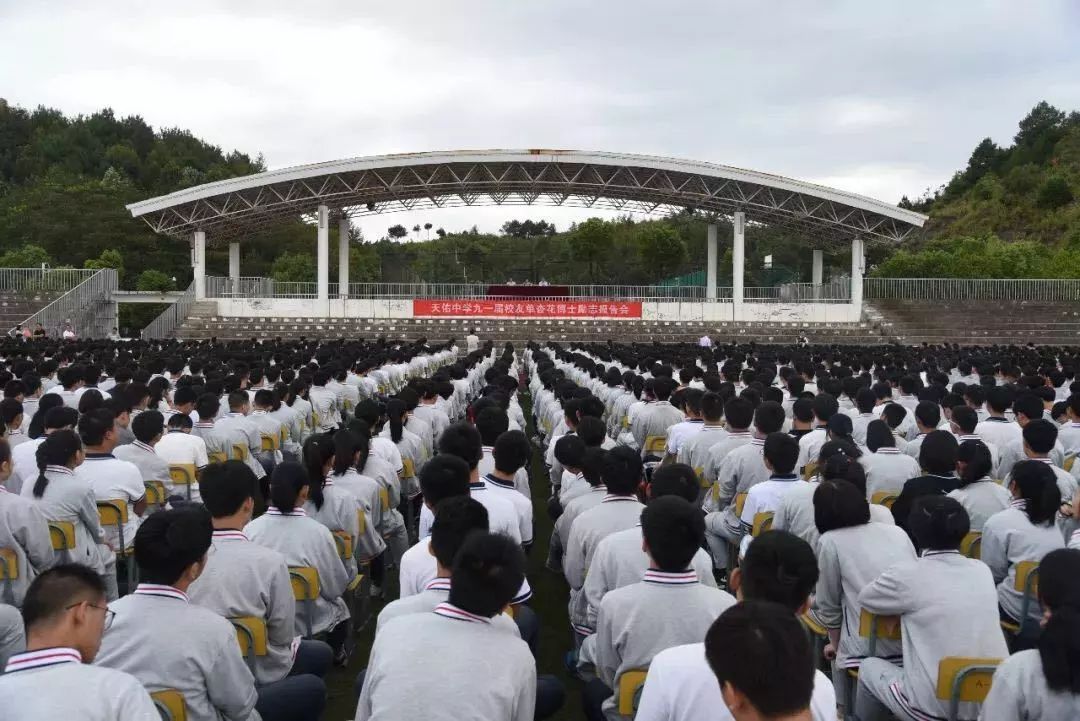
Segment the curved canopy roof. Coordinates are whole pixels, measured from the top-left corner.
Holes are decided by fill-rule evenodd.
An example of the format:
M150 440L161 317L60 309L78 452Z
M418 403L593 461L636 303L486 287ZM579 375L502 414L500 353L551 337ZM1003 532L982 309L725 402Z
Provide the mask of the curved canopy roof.
M353 216L422 208L494 204L519 205L536 203L657 214L689 208L713 216L725 216L744 210L748 221L788 226L806 235L809 243L840 243L859 235L866 241L901 241L928 217L864 196L780 176L709 163L643 155L546 149L431 152L362 157L286 168L196 186L126 206L134 217L142 218L157 232L185 238L195 230L205 231L210 242L241 237L268 224L313 214L321 204Z

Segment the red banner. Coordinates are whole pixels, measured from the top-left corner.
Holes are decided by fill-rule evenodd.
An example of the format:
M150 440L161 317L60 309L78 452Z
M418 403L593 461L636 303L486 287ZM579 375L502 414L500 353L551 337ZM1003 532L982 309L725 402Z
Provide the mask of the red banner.
M554 318L591 318L595 317L637 319L642 317L642 302L610 300L536 300L532 301L507 299L503 300L471 299L422 300L416 299L413 303L413 317L497 317Z

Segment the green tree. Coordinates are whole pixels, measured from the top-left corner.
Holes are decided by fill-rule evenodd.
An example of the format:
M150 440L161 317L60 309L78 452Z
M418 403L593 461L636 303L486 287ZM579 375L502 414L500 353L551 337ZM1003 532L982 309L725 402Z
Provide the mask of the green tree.
M642 227L637 234L642 261L647 271L657 281L675 273L687 259L687 245L675 230L667 226L650 224Z
M612 245L613 230L611 224L599 218L590 218L577 226L576 230L570 235L570 245L574 258L579 261L587 264L589 281L594 282L596 278L596 264L607 252Z
M158 270L149 269L141 272L137 277L136 282L136 289L140 291L155 292L166 292L174 290L175 286L170 276Z
M1048 209L1055 209L1071 203L1074 198L1073 194L1066 180L1059 176L1052 176L1045 181L1038 191L1037 202L1038 207Z
M408 231L401 223L388 227L388 237L392 239L401 239L407 237Z
M124 263L122 254L118 251L113 249L107 249L102 251L99 257L95 259L89 259L85 261L83 267L87 269L102 269L111 268L116 270L118 279L122 281L124 274Z
M13 268L39 268L43 264L52 265L52 260L47 251L39 246L35 245L27 245L8 251L0 255L0 267Z
M275 281L284 282L315 282L317 273L317 266L315 258L311 254L295 253L286 253L279 256L273 263L271 276Z

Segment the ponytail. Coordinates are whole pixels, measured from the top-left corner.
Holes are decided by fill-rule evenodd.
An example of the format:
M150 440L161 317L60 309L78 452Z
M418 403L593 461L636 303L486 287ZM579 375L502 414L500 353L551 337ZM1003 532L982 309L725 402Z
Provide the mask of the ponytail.
M1030 460L1017 463L1012 470L1012 482L1021 499L1025 501L1024 510L1030 522L1036 526L1052 524L1061 503L1061 495L1053 470L1046 464L1040 461Z
M967 440L960 444L958 451L957 462L965 465L960 475L960 487L964 487L981 480L989 475L993 466L993 462L989 449L982 441L974 440Z
M356 434L349 430L340 430L333 436L334 448L334 454L333 475L338 476L344 475L353 465L353 460L358 449L359 439Z
M402 439L403 433L403 417L406 412L406 406L404 402L398 399L393 399L388 402L387 407L387 414L390 431L391 440L396 444Z
M1059 549L1047 554L1040 563L1039 574L1039 597L1044 609L1049 610L1049 617L1041 633L1037 645L1047 685L1051 691L1063 693L1080 694L1080 549Z
M48 465L67 466L82 448L82 443L78 434L73 430L58 430L45 438L36 450L36 462L39 473L33 488L33 496L41 499L46 489L49 481L45 474Z
M270 497L273 506L283 512L291 512L296 506L296 502L302 488L309 485L308 475L303 465L292 461L286 461L276 465L272 474L270 484Z
M317 434L310 437L303 446L303 461L307 476L309 489L309 498L317 510L321 510L324 503L324 494L323 489L326 479L325 472L326 464L334 458L335 447L334 440L327 434Z

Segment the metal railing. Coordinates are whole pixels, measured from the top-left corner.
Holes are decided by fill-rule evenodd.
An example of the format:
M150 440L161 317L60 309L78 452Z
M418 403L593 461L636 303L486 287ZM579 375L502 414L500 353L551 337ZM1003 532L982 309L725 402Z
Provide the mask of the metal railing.
M809 283L788 283L776 286L764 287L744 287L744 303L847 303L851 302L850 280L844 276L820 285Z
M1012 300L1058 302L1065 301L1080 301L1080 279L970 279L948 278L864 278L863 297L868 300L928 300L932 301L969 300Z
M54 291L65 292L70 290L91 277L99 271L93 269L49 268L0 268L0 291Z
M142 330L141 337L145 339L165 339L170 337L173 332L186 318L195 300L195 286L193 281L183 294Z
M106 337L116 326L116 314L112 294L117 289L118 279L116 270L112 269L86 271L90 275L51 303L22 321L19 325L33 327L40 323L48 336L59 337L68 325L79 337ZM15 333L13 328L8 330L9 335Z

